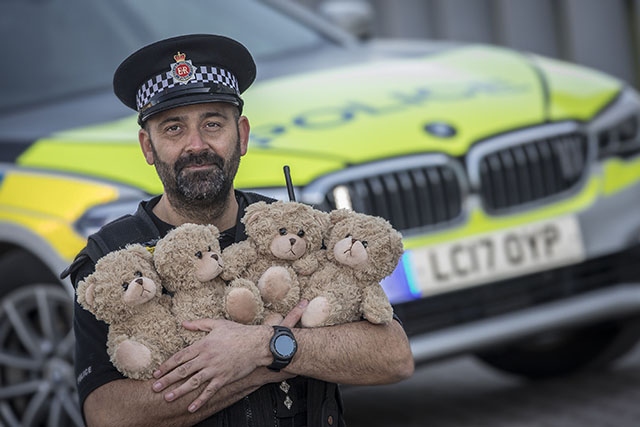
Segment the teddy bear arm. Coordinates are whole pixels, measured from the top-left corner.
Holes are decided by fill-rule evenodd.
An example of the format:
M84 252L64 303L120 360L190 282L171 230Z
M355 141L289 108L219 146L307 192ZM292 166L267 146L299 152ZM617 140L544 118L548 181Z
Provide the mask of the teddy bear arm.
M223 270L220 277L226 281L230 281L236 278L243 276L249 267L258 260L258 254L254 245L247 241L243 241L230 246L222 252L223 266Z
M361 311L364 318L370 322L376 324L385 324L390 322L393 317L393 309L382 287L377 283L372 283L363 290L362 294Z
M303 257L295 261L292 266L294 270L297 274L305 276L309 276L319 269L320 262L319 264L318 256L314 255Z

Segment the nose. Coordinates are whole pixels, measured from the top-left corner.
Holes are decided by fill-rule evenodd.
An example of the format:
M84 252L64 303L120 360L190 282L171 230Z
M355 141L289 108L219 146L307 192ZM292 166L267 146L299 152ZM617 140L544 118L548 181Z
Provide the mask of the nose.
M190 131L187 135L187 142L186 151L191 152L199 152L207 149L207 145L203 139L201 133L196 129Z

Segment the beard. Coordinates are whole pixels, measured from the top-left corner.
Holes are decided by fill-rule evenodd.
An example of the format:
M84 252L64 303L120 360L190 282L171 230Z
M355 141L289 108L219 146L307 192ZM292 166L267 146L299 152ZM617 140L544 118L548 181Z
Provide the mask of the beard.
M173 208L184 217L203 223L209 223L223 214L229 202L229 194L233 186L233 182L239 166L241 154L240 149L240 141L238 137L234 151L228 160L211 151L183 155L172 165L160 160L153 145L153 140L151 143L156 171L164 187L165 193ZM209 166L205 169L190 170L186 168L190 166Z

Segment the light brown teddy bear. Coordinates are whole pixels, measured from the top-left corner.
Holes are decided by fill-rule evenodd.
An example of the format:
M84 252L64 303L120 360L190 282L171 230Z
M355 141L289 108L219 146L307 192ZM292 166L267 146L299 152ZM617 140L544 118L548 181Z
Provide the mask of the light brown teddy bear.
M78 284L77 299L81 306L109 325L107 347L107 351L114 366L124 375L133 379L149 379L159 364L183 347L183 342L178 333L178 325L169 308L169 297L163 294L160 278L155 270L151 253L143 245L135 244L108 254L98 260L95 267L95 271Z
M392 320L393 309L379 282L392 273L403 254L402 236L383 218L364 214L345 209L341 209L330 212L332 226L326 242L326 249L327 262L317 272L313 274L302 291L302 297L310 301L301 319L301 324L305 327L314 327L331 325L355 321L363 318L375 324L384 324Z
M288 201L278 201L273 203L257 202L248 206L242 219L246 229L247 239L229 246L223 253L225 268L222 274L226 280L230 280L232 284L239 280L249 281L258 285L265 308L265 315L285 316L300 300L300 291L299 276L309 276L319 268L319 253L323 251L323 234L330 224L328 214L303 203Z
M204 318L225 318L247 324L258 323L262 320L263 306L259 291L255 285L249 282L238 283L231 287L219 276L224 268L218 239L219 231L214 225L199 225L187 223L175 228L157 242L154 252L154 263L165 287L172 295L171 311L179 322ZM207 334L203 331L191 331L181 327L181 333L186 343L190 345Z

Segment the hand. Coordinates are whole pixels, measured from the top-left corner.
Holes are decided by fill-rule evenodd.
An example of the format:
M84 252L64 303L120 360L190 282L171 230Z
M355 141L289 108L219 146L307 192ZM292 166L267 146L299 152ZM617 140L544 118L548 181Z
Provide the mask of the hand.
M188 407L189 412L195 412L222 387L248 375L260 366L259 359L260 352L255 350L263 344L266 353L268 348L267 344L272 334L271 328L266 329L262 326L243 325L223 319L200 319L182 324L186 329L205 331L209 332L207 336L195 343L181 350L159 366L153 376L158 379L153 385L153 391L159 392L176 383L181 382L190 376L184 383L164 395L165 400L172 401L198 388L208 382L204 390ZM279 324L292 328L298 323L308 302L303 299Z
M159 392L174 384L184 381L181 385L165 394L165 400L172 401L206 384L206 386L199 396L189 405L188 410L193 413L198 409L221 388L230 383L245 377L258 367L260 352L256 352L256 346L263 342L267 342L272 332L264 326L248 326L221 319L201 319L183 323L185 329L205 331L209 332L204 338L178 352L161 364L154 374L157 381L152 385L154 392Z

